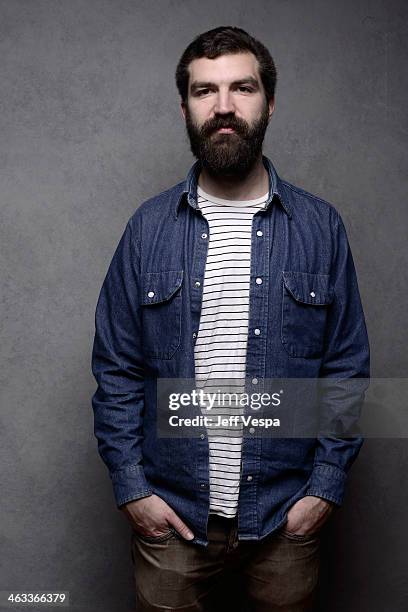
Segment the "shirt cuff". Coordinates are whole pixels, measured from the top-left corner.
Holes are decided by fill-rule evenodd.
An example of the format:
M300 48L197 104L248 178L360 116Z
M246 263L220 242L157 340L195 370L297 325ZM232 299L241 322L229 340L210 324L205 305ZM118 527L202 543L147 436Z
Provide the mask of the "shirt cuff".
M305 495L310 495L317 496L335 503L339 506L341 506L344 497L347 474L342 469L330 464L320 464L314 466L310 480L309 487L305 493Z
M142 466L138 464L139 465L130 465L111 474L111 477L116 503L118 507L130 501L151 495L154 491L149 486L145 477Z

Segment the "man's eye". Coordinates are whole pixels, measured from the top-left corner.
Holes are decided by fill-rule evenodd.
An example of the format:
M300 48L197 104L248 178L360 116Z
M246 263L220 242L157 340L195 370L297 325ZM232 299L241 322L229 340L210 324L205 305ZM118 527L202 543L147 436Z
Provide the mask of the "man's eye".
M251 92L252 90L251 88L244 86L240 86L239 89L244 90L247 92Z
M203 94L204 94L210 90L207 88L205 89L199 90L197 93L198 96L202 95Z

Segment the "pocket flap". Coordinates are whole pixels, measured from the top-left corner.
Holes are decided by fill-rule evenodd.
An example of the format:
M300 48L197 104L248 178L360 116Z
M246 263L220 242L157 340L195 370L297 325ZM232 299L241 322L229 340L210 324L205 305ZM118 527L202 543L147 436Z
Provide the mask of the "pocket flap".
M332 303L334 296L334 292L330 282L330 275L326 274L315 274L302 272L288 271L283 271L283 279L285 286L294 298L295 300L306 304L319 305L326 305Z
M170 271L150 272L142 273L142 288L141 305L147 305L156 304L168 300L181 286L183 279L183 270L168 270Z

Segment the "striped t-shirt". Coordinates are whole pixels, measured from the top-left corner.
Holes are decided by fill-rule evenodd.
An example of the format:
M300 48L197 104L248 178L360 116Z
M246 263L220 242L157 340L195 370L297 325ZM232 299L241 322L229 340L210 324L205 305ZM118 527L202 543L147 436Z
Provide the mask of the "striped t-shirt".
M218 198L206 193L197 186L198 205L209 224L209 245L204 277L202 307L195 351L196 387L210 393L219 391L244 392L249 306L251 240L252 217L258 210L265 207L268 194L253 200L229 200ZM242 439L242 423L231 427L229 423L225 427L207 428L209 449L210 512L228 517L236 516L240 482ZM243 414L243 407L226 402L226 405L215 404L209 411L203 404L200 411L217 422L218 415L227 417L232 414ZM226 387L220 386L220 379L226 379Z

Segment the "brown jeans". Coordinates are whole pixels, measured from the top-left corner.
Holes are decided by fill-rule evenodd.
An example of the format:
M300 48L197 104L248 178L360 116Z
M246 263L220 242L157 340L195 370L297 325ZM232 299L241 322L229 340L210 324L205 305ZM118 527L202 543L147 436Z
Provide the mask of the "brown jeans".
M320 534L304 536L289 533L282 529L260 541L237 541L237 520L225 518L210 514L208 525L208 548L186 541L172 528L163 536L151 538L132 532L131 548L136 588L136 611L141 612L179 610L185 612L215 612L219 610L239 610L243 612L310 612L314 610L320 563Z

